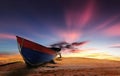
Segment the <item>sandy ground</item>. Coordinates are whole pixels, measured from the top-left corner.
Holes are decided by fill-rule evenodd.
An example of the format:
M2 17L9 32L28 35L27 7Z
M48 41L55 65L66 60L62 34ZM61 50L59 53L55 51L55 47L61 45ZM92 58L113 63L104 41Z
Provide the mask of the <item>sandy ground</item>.
M33 68L27 68L25 64L20 56L8 56L10 57L5 58L7 57L1 57L0 60L0 76L120 76L120 61L101 60L94 59L82 58L63 58L62 60L56 59L57 64L51 64L49 63L45 65Z

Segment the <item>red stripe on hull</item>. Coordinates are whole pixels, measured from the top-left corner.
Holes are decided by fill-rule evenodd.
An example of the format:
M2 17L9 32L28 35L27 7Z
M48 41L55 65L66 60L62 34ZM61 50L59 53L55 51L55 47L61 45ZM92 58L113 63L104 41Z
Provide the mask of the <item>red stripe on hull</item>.
M17 38L17 40L20 45L21 48L21 46L24 47L34 50L45 53L50 54L56 54L56 52L46 47L36 43L23 38L16 36Z

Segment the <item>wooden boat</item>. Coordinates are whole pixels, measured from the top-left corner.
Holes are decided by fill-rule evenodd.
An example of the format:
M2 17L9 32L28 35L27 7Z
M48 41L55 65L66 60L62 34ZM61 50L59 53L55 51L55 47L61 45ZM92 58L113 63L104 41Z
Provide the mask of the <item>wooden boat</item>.
M24 60L27 65L32 66L36 66L49 62L55 58L57 54L58 53L56 52L61 50L56 48L58 50L54 50L54 48L51 49L42 45L38 44L34 42L23 38L18 36L16 36L19 48L20 53Z

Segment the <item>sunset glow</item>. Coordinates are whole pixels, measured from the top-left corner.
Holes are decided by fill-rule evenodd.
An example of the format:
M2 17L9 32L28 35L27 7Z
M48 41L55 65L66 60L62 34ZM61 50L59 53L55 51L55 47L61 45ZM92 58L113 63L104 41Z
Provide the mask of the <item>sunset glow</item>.
M2 8L0 11L0 54L17 53L19 53L15 36L17 35L28 39L43 45L48 46L54 43L65 41L69 43L86 41L87 42L83 45L78 46L76 47L75 45L75 50L67 49L62 49L62 53L64 57L83 57L94 58L103 59L120 60L120 4L119 6L120 1L118 0L109 0L111 1L105 0L54 0L40 1L42 0L34 1L30 0L30 2L24 1L16 2L18 1L12 1L8 2L4 1L0 3L0 8Z

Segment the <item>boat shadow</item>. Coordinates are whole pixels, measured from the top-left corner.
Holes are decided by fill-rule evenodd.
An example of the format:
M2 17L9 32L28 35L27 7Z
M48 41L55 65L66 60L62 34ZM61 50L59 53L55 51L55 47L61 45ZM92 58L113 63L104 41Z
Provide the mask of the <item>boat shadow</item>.
M22 62L11 62L13 63L9 63L2 65L0 65L1 66L4 68L9 68L9 71L2 76L25 76L33 74L33 75L43 73L41 72L40 71L40 69L45 68L54 68L58 66L51 66L47 65L47 63L39 66L34 67L30 67L26 66L26 64ZM38 67L39 69L40 67L39 71L35 71ZM48 64L49 64L50 63L48 63ZM12 68L12 69L11 70L11 68Z
M39 67L27 67L25 63L21 62L17 61L19 62L13 62L1 65L0 66L1 67L5 68L9 68L8 72L7 70L6 73L3 74L3 76L25 76L32 73L36 73L32 70L37 68Z
M7 66L12 64L21 63L21 61L15 61L17 62L13 62L2 64L0 66L1 67Z

